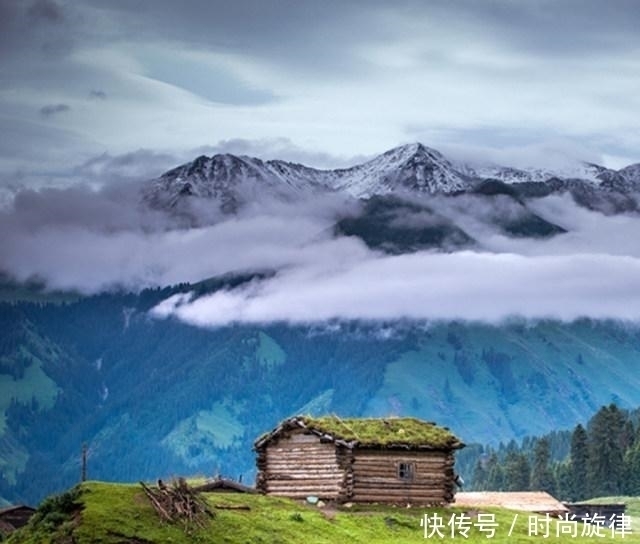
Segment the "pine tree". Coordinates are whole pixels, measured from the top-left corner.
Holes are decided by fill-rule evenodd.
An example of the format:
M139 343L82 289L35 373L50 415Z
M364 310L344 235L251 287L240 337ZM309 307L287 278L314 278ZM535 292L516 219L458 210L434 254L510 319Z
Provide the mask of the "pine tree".
M587 469L588 455L587 433L584 427L579 423L573 431L571 439L569 473L570 471L570 484L568 490L568 496L574 501L586 499L588 495Z
M619 495L623 474L623 453L621 445L621 436L623 432L625 418L623 413L612 403L610 406L601 408L589 422L588 435L588 462L587 467L588 491L591 496L604 496Z
M508 491L527 491L529 488L530 474L530 466L527 457L522 453L510 450L505 457L504 464L504 489Z
M640 495L640 445L636 445L626 451L624 459L623 478L622 492L626 495Z
M550 445L547 438L543 437L536 442L534 449L534 455L530 486L532 490L541 491L545 491L553 495L556 487L553 473L550 467Z
M474 490L482 490L486 489L486 485L488 476L487 472L484 467L482 459L479 458L476 463L474 467L472 483Z
M554 464L554 475L556 483L556 497L559 499L564 501L569 500L575 500L573 494L573 487L572 467L570 462L564 462Z
M620 438L620 446L623 452L625 452L633 446L635 437L635 430L632 422L626 417L625 417Z
M496 453L492 453L490 456L486 466L487 473L486 490L502 491L504 487L504 472L500 464Z

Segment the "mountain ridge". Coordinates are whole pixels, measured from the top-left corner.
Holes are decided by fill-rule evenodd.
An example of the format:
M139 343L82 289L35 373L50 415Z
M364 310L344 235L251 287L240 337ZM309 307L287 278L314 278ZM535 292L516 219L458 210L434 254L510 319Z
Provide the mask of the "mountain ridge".
M444 154L419 142L415 142L390 149L361 164L339 169L318 169L301 164L278 159L264 160L246 155L218 154L208 157L204 155L177 167L150 181L143 191L143 200L155 208L174 208L187 197L205 198L217 201L223 211L234 211L244 203L266 196L280 200L291 200L305 195L323 193L338 193L365 200L373 197L399 193L424 195L453 194L472 191L485 180L492 179L511 185L539 183L556 191L627 193L640 191L640 164L633 164L619 170L614 170L594 163L578 161L564 168L519 168L494 164L480 166L447 158Z

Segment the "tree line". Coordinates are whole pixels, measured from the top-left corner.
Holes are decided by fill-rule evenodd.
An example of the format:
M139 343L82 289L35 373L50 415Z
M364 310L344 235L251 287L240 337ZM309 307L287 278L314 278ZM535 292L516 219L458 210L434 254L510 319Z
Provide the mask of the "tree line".
M577 501L599 496L640 495L640 435L639 410L630 412L619 408L615 403L601 408L589 421L586 426L579 424L571 431L551 433L545 436L525 439L520 445L513 441L496 449L484 447L475 464L471 486L473 490L504 491L545 491L562 500Z

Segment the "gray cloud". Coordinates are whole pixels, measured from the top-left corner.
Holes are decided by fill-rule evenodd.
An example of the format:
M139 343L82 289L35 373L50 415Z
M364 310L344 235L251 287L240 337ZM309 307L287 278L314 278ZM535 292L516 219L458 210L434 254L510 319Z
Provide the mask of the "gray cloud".
M250 286L195 299L168 299L152 312L158 317L174 316L198 326L218 326L236 322L244 323L283 322L308 323L332 320L459 319L497 322L515 316L535 319L548 318L572 320L582 317L640 320L640 241L627 235L640 227L640 218L636 215L606 216L577 207L569 197L550 197L539 202L535 207L540 214L569 229L568 233L544 240L513 239L477 219L497 211L500 206L460 217L459 210L446 210L446 200L433 204L443 216L454 211L458 221L479 239L482 251L449 253L420 252L409 255L387 256L366 252L338 259L330 245L315 249L315 259L283 270L276 276Z
M279 0L266 4L257 0L245 0L233 3L192 0L178 7L175 3L163 0L141 8L124 1L110 3L110 13L127 29L132 29L138 17L144 17L148 24L135 30L148 38L161 33L166 37L196 46L244 54L283 65L290 65L305 73L328 69L342 75L343 70L366 69L367 64L358 53L358 47L376 43L403 42L408 29L422 27L425 31L420 39L428 43L430 30L435 40L444 38L443 51L462 38L472 43L494 43L504 51L516 51L548 59L552 55L584 57L592 53L626 52L632 44L639 45L637 29L640 20L640 9L634 0L623 0L606 6L597 0L545 0L533 3L498 0L487 2L438 0L426 3L418 0L405 0L391 4L382 0L343 2L332 0L320 4L308 1ZM433 53L424 58L433 58Z
M0 209L8 207L16 194L25 189L41 190L48 188L64 189L82 185L96 189L114 184L133 184L132 187L139 188L139 182L155 178L174 167L192 161L195 157L205 154L210 156L220 153L255 156L267 160L277 158L320 168L332 168L345 167L362 162L369 157L359 156L339 156L304 149L286 138L242 139L221 140L211 145L167 152L144 149L118 154L103 152L95 153L98 144L89 144L90 157L79 163L73 163L74 156L64 156L69 148L77 147L79 136L45 123L22 123L0 117L0 123L19 138L0 140ZM39 151L39 159L36 165L31 165L29 150L22 145L22 140L29 140ZM50 139L56 142L56 147L45 144ZM64 168L57 165L65 162Z
M136 151L117 155L105 153L92 157L81 164L71 169L69 176L71 182L76 180L97 185L107 185L114 182L138 181L151 179L160 175L171 168L176 166L182 159L170 153L163 153L145 149L140 149ZM194 152L190 156L198 155Z
M183 219L141 207L139 185L128 182L108 185L97 191L85 185L62 189L23 190L16 195L10 208L0 212L0 229L3 233L3 242L0 246L0 270L20 281L38 277L50 288L73 289L90 293L121 287L129 289L196 281L228 272L271 269L303 265L314 260L316 251L329 246L333 255L340 261L366 252L365 246L356 240L331 240L331 227L335 216L345 205L331 198L287 205L267 201L248 207L241 215L222 218L209 206L200 210L203 226L196 228L183 228ZM212 217L219 222L207 224Z
M140 150L120 155L100 154L71 169L72 179L88 182L65 189L19 190L10 209L0 213L3 243L0 249L0 269L19 280L40 277L50 288L75 289L89 293L117 287L136 288L192 281L230 272L271 269L277 276L244 288L194 300L168 300L155 310L157 316L173 315L190 323L208 327L235 322L304 322L337 319L474 319L497 321L515 315L531 318L551 317L570 320L579 317L638 319L634 298L639 286L640 242L627 234L640 228L640 218L634 215L606 216L577 207L569 197L549 197L530 205L536 213L569 230L548 240L512 239L490 224L496 218L516 217L522 211L504 199L482 204L482 199L429 199L430 208L472 233L479 242L481 251L444 254L426 252L390 257L368 250L357 238L332 238L334 217L346 211L343 203L328 200L290 205L262 202L249 207L238 216L223 218L212 209L203 209L201 228L183 229L180 220L139 206L139 184L146 171L160 173L182 159L176 155ZM208 154L226 151L254 154L306 153L288 140L239 140L223 140L207 149ZM405 226L430 224L432 217L421 213L397 220ZM102 189L91 188L88 183L102 185Z
M365 34L382 41L388 34L387 25L374 14L381 3L343 2L332 0L321 3L306 1L279 0L267 3L254 0L245 0L238 2L209 2L205 0L192 0L181 6L166 0L162 0L147 5L135 6L125 1L111 2L106 10L118 23L129 38L153 39L159 36L200 49L244 55L283 67L287 66L315 79L322 73L339 73L341 77L349 77L362 70L365 63L349 45L362 41L364 33L354 33L355 28L370 30ZM146 24L140 27L136 21L143 17Z
M107 98L107 93L101 90L93 89L89 92L89 97L93 99L104 100L108 99Z
M60 22L64 19L64 15L62 9L59 4L51 0L37 0L29 6L27 13L34 22L44 21L52 23L56 23Z
M60 104L52 104L44 106L39 110L40 114L45 117L49 117L60 113L67 112L71 110L70 106L66 104L58 103Z
M191 301L168 299L154 309L153 314L159 317L174 315L187 322L201 326L219 326L237 322L246 323L284 322L311 323L332 320L394 320L398 319L441 320L465 319L495 322L516 316L527 318L553 318L568 320L584 317L640 320L640 259L605 255L586 255L530 258L517 255L461 252L453 254L418 254L368 259L351 267L342 267L329 271L316 267L287 271L278 277L250 287L217 293Z
M496 1L423 2L407 0L391 4L382 1L322 2L280 0L267 3L251 0L230 3L192 0L181 6L165 0L149 3L87 1L63 4L48 0L26 2L3 1L0 40L0 88L11 90L6 96L20 97L0 106L0 113L15 115L29 96L46 89L75 110L71 128L104 142L110 154L126 152L113 118L128 119L138 142L129 142L129 150L147 144L149 136L164 143L156 148L180 148L189 134L188 147L206 143L207 133L215 139L287 137L333 154L350 141L351 153L366 154L396 145L406 124L429 127L427 142L435 146L455 140L462 145L502 145L505 135L519 127L526 145L551 137L583 139L599 132L613 132L609 154L629 155L612 149L624 141L631 148L639 142L627 121L638 107L635 51L640 45L637 3L624 0L609 5L594 0L525 2ZM92 94L94 108L76 105L86 89L110 88L109 110L96 114L102 91ZM489 132L473 131L492 122Z
M201 147L193 150L195 154L205 154L212 155L220 153L229 153L237 155L245 155L254 156L266 160L277 159L306 165L318 168L344 168L364 162L373 157L366 155L357 155L353 156L343 155L336 155L325 152L309 150L301 147L288 138L280 137L276 138L250 139L238 138L222 140L213 145Z
M638 52L640 45L638 5L632 0L605 3L594 0L543 0L538 2L413 0L383 1L242 0L235 2L191 0L179 5L171 1L142 2L85 0L81 2L4 0L0 7L0 128L12 142L0 144L0 176L6 185L18 177L41 185L45 177L58 183L60 171L104 152L113 158L143 147L180 158L193 148L241 150L267 158L278 157L322 167L351 165L352 159L378 153L410 138L438 148L453 148L482 157L500 157L500 149L548 161L548 143L560 143L564 150L591 161L602 160L619 167L639 160L640 137L634 120L640 107ZM74 115L56 115L56 105L68 105ZM44 105L39 128L32 115ZM43 126L53 117L60 132Z
M77 29L74 28L75 18L66 15L66 8L51 0L37 0L33 2L22 2L18 0L3 0L0 12L2 22L0 37L0 61L7 63L13 67L22 63L30 64L35 61L57 57L67 54L71 49L73 42L73 37L77 35Z
M627 234L640 228L638 215L607 216L580 208L568 197L548 197L531 206L536 212L569 230L548 240L512 239L490 224L490 219L519 213L507 200L488 203L431 199L428 204L440 215L454 220L479 240L480 250L453 253L419 252L410 255L388 256L367 249L359 239L333 236L334 219L350 209L335 198L288 204L265 201L251 205L235 216L222 217L204 209L202 227L184 229L180 219L139 206L139 185L130 181L106 184L99 191L86 186L18 192L10 209L0 213L3 243L0 247L0 270L19 280L39 278L50 288L75 289L90 293L121 287L130 289L192 281L227 273L269 269L277 275L247 287L193 300L167 300L153 312L159 317L172 315L199 326L214 326L237 322L313 322L337 319L385 320L396 319L463 319L495 321L510 317L575 319L579 317L639 319L640 241ZM134 176L138 162L165 160L143 151L130 156L102 158L84 166L107 175ZM430 223L430 216L407 217L408 222Z
M193 60L184 55L175 55L170 51L163 51L159 53L138 55L144 65L144 71L145 75L157 80L186 90L205 99L216 103L236 105L258 105L271 103L280 99L274 92L267 89L260 89L242 80L230 69L221 64L211 63L204 63L201 59Z

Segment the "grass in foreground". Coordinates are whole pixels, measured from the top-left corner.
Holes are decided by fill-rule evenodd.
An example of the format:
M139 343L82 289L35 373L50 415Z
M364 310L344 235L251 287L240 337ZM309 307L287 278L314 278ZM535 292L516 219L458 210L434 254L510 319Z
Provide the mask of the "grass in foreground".
M639 535L612 536L610 530L602 530L603 538L580 536L580 525L577 538L564 534L557 536L558 527L555 521L550 524L548 539L543 534L529 535L528 514L499 509L490 509L479 512L468 512L461 508L404 508L376 505L334 509L328 507L321 509L291 500L255 495L220 493L205 494L216 515L204 530L162 523L138 485L113 484L89 482L58 497L45 501L30 524L9 539L10 543L49 544L73 543L77 544L222 543L259 543L263 544L314 543L352 543L373 544L393 542L405 543L431 541L440 542L484 542L517 544L550 542L623 542L640 544ZM466 539L458 530L452 538L448 524L454 514L459 520L463 514L469 514L472 526ZM478 514L495 518L495 536L480 530ZM433 522L441 519L443 527L426 538L421 522L426 514L429 518L428 531L434 528ZM250 510L219 508L246 505ZM516 524L508 535L515 518Z

